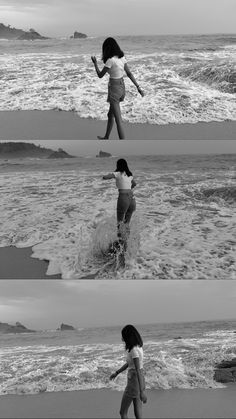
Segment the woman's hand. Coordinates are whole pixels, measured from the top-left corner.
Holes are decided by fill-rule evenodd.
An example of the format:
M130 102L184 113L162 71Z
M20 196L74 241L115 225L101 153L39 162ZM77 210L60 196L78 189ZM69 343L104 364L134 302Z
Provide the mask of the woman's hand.
M144 97L144 95L145 95L143 90L138 86L137 89L141 96Z
M116 372L114 373L110 376L110 380L114 380L116 378L118 374Z
M144 391L141 391L140 394L140 400L145 404L147 401L147 397Z
M97 62L97 60L96 56L91 56L91 59L94 64L98 63Z

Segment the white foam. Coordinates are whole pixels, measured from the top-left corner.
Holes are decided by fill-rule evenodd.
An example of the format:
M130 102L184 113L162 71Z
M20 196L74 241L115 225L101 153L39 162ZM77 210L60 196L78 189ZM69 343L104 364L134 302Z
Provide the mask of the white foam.
M135 69L135 75L145 92L145 97L141 98L129 80L126 78L127 93L126 99L122 105L122 113L124 120L134 123L166 124L171 123L191 123L215 121L236 120L236 107L235 98L232 93L227 93L227 78L220 82L208 79L204 74L208 74L207 68L213 65L220 76L222 75L221 65L226 73L235 65L233 50L229 48L212 52L207 51L199 52L177 52L133 53L128 56L129 62ZM34 52L18 54L5 54L0 56L0 70L2 74L0 85L0 110L29 110L33 109L44 110L52 109L77 112L79 116L86 118L106 119L108 106L106 103L108 78L98 79L91 65L90 54L79 54L72 51L67 53L63 50L59 52ZM225 85L226 92L222 91Z
M112 372L120 367L126 358L122 344L96 343L70 345L56 345L49 341L47 345L40 344L40 335L32 345L15 347L11 345L0 350L1 358L0 371L1 375L0 394L24 394L44 392L67 391L106 388L121 390L125 387L126 374L120 374L114 382L109 381L109 377ZM195 338L188 338L177 340L150 340L145 342L145 352L144 366L147 389L194 388L216 388L224 386L214 381L214 374L215 364L223 360L230 360L235 355L236 337L232 332L226 330L207 333Z

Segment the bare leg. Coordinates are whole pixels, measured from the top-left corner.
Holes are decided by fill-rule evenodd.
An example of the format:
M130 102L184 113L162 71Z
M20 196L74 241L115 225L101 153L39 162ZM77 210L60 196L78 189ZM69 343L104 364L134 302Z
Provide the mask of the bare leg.
M134 398L136 399L133 399L134 410L134 414L136 419L142 419L142 403L140 399L138 398Z
M107 127L106 132L104 137L98 136L96 137L99 139L109 139L110 134L112 130L114 122L114 115L110 104L110 108L109 111L107 115L108 116Z
M112 102L111 105L110 105L113 112L113 114L115 118L119 139L125 139L125 136L122 124L122 121L120 108L120 104L116 102Z
M127 419L128 417L128 410L132 402L132 398L127 396L124 394L122 398L120 410L120 413L121 419Z

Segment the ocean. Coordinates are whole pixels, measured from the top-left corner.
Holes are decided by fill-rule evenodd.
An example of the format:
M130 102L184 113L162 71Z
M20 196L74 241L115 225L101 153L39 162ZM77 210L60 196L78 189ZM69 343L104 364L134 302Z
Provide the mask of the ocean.
M124 120L133 123L146 123L162 125L172 123L189 123L236 120L236 34L217 34L215 35L149 36L128 36L116 37L125 53L128 63L138 82L145 92L145 97L141 98L133 84L126 78L127 97L122 106L122 115ZM33 42L0 40L0 110L60 110L74 112L84 118L106 119L108 106L106 102L108 77L98 80L90 56L96 54L101 69L101 49L104 38L89 38L81 40L55 39Z
M64 331L46 330L33 333L1 335L1 341L0 354L1 358L0 369L0 394L31 394L35 393L95 389L107 388L113 390L123 390L126 382L126 373L120 374L114 382L109 381L109 376L125 362L125 351L120 337L121 326L117 327L79 328L74 331ZM201 388L220 388L226 386L213 380L215 364L223 360L231 360L236 354L236 320L231 321L204 321L200 322L142 325L138 327L144 341L144 366L147 389L166 390L174 388L188 389Z
M128 156L128 162L137 184L134 192L137 204L137 208L130 223L131 230L125 257L126 263L124 269L118 262L117 258L107 253L108 245L117 238L116 221L116 210L117 192L114 180L103 181L101 176L115 170L117 157L95 158L91 156L61 160L28 159L0 161L0 188L1 192L0 209L0 246L33 247L33 257L49 260L48 275L61 273L63 279L91 278L128 279L236 279L236 176L235 155L219 155L137 156Z

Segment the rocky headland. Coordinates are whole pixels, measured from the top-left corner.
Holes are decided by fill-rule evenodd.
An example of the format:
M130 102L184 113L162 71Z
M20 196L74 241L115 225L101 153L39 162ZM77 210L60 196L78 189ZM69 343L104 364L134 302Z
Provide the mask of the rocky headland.
M23 31L25 30L15 28L8 25L7 26L2 23L0 23L0 39L17 40L45 40L50 38L43 36L31 28L29 31Z
M65 151L59 148L58 151L53 150L49 148L41 147L40 145L36 145L32 143L26 142L0 142L0 159L5 159L28 158L67 158L76 157L70 155Z
M75 156L70 155L62 149L60 148L59 147L58 151L55 151L51 153L48 157L50 159L56 159L71 158L75 158Z
M23 325L19 322L15 322L17 323L15 325L11 325L7 323L4 323L0 322L0 333L32 333L36 331L29 329Z

